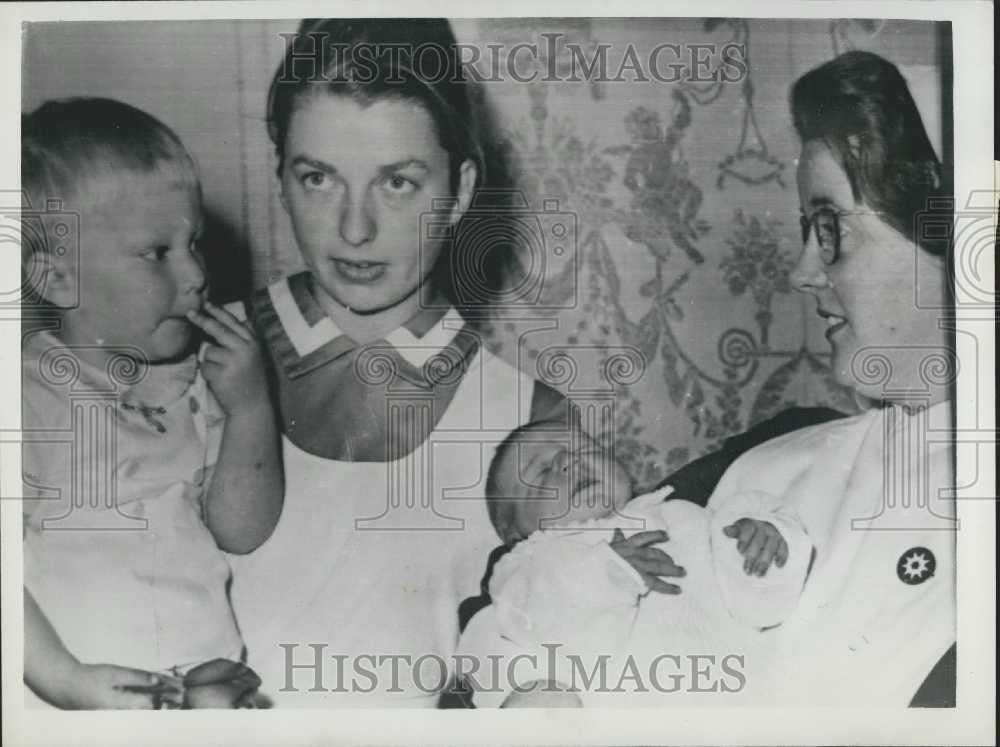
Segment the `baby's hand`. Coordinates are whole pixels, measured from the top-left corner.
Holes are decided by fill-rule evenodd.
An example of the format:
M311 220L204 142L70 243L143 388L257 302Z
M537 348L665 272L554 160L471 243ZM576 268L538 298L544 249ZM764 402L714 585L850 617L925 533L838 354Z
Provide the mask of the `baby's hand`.
M650 546L666 541L668 537L666 532L661 530L639 532L626 539L620 529L615 529L610 547L630 564L641 576L650 590L670 594L679 594L682 590L676 585L665 582L659 577L683 577L687 571L675 564L670 556L661 550Z
M67 709L157 709L165 707L180 707L183 697L183 688L180 681L168 676L146 671L106 664L82 664L75 668L70 682L55 705Z
M188 312L188 319L214 340L214 344L207 344L202 369L205 378L223 409L230 415L244 408L253 408L268 400L267 386L262 355L256 339L250 327L225 310L206 301L204 312Z
M788 545L776 527L768 522L747 518L743 518L722 529L727 537L738 538L737 550L744 556L744 572L749 575L765 576L773 560L779 568L784 566L788 559Z

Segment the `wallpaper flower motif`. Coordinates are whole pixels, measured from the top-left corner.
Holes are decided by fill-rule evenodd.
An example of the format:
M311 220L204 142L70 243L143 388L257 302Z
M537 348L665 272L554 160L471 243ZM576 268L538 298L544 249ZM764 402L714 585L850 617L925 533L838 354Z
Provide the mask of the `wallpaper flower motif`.
M749 292L758 308L755 317L759 325L761 346L767 347L769 328L772 320L771 307L772 296L776 293L788 294L792 292L789 276L797 258L781 248L778 230L781 224L773 218L760 219L756 216L747 217L739 207L735 212L733 233L725 240L732 253L723 259L720 265L731 294L737 297Z

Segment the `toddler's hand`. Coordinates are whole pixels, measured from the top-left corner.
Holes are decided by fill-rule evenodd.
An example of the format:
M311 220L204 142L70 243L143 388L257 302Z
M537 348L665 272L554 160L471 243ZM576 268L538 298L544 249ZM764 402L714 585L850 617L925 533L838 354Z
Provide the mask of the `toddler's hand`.
M171 677L146 671L106 664L81 664L74 671L71 681L56 705L66 709L157 709L163 707L180 707L183 697L183 688L180 682Z
M738 540L737 549L744 557L744 570L747 575L764 576L773 561L779 567L783 567L788 559L788 545L776 527L771 523L749 518L742 518L723 529L725 535Z
M650 590L670 594L678 594L682 591L677 585L665 582L659 577L683 577L687 571L675 564L670 556L661 550L650 546L666 541L668 537L666 532L661 530L639 532L626 539L620 529L615 529L609 546L631 565L641 576Z
M252 408L268 401L267 385L262 354L257 341L250 327L225 310L206 301L204 312L188 312L188 319L214 340L214 344L208 344L205 350L202 370L205 378L223 409L230 415L243 408Z

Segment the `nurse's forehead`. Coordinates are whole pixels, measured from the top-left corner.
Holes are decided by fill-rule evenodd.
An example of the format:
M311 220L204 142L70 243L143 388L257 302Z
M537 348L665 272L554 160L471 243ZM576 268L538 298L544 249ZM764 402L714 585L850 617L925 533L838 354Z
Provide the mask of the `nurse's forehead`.
M801 207L805 209L826 204L837 204L846 207L854 203L853 194L846 174L826 144L819 141L809 141L804 145L798 164L798 185Z
M365 105L345 96L326 94L310 96L298 104L291 118L287 142L290 157L301 156L324 160L333 158L376 161L390 163L412 160L430 160L443 154L431 116L419 103L396 99L380 99Z

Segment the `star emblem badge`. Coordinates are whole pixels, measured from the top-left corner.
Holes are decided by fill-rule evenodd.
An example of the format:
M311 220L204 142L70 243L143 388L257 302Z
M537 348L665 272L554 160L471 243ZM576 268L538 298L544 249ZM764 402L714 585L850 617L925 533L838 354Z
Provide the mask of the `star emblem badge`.
M936 560L934 555L929 549L922 547L915 547L908 550L901 555L896 566L897 575L901 581L909 585L919 585L934 575L936 568Z

